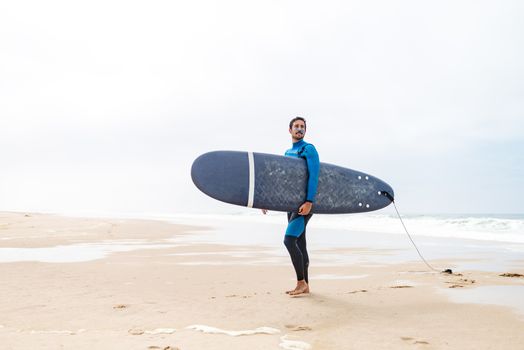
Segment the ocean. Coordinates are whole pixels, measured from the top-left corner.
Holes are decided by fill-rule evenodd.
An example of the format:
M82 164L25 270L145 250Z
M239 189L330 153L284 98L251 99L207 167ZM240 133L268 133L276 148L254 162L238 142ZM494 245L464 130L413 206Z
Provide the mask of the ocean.
M147 232L144 232L144 239L139 242L117 242L105 241L98 244L77 245L35 249L11 248L0 248L2 261L55 261L59 256L61 261L71 261L99 259L114 252L158 247L154 244L190 245L209 244L238 247L232 250L226 248L223 253L243 257L246 264L288 264L287 252L282 243L287 222L286 213L272 212L264 215L258 210L242 210L225 214L116 213L54 213L61 216L158 220L199 227L188 234L175 235L166 242L151 242L147 240ZM439 270L450 268L455 270L520 271L524 270L524 215L520 214L480 214L420 215L402 215L405 225L424 258ZM412 243L407 236L397 215L369 213L344 215L314 215L307 228L308 251L317 266L361 264L392 264L406 262L420 262L421 269L426 269ZM213 261L207 259L205 264L221 264L220 259Z
M401 216L411 236L419 236L441 238L457 238L473 240L515 243L524 243L524 214L436 214L431 215L411 214ZM329 215L318 214L313 216L308 227L318 229L329 229L345 231L349 233L353 232L365 233L363 232L399 235L404 235L405 233L397 214L363 214ZM124 217L130 217L167 220L178 222L214 221L257 223L261 224L268 223L284 225L286 221L285 213L274 212L264 216L259 211L255 210L251 212L240 212L225 214L123 214Z

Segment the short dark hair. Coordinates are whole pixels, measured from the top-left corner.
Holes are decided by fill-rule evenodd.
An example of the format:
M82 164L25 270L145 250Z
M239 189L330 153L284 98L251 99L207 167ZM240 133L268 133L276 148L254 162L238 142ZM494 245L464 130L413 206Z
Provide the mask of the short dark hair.
M298 120L299 120L303 121L306 128L307 130L306 120L304 118L300 117L296 117L292 119L289 124L289 129L291 129L293 125L294 122Z

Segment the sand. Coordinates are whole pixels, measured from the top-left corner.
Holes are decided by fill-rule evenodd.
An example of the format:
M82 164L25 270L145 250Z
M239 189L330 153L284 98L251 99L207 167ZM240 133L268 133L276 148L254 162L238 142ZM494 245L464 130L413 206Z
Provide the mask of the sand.
M497 272L479 271L463 271L450 275L429 272L418 262L387 264L350 264L338 266L315 266L315 260L310 268L312 294L295 297L283 293L295 284L291 263L256 264L258 247L209 244L179 244L173 237L185 236L185 242L205 228L197 221L193 227L158 221L118 219L71 218L45 214L0 213L0 349L7 349L369 349L524 349L524 315L513 307L454 301L449 293L474 291L486 287L518 288L524 286L524 277L506 277ZM438 261L433 263L452 266L453 261ZM40 252L37 261L31 259L31 252ZM87 255L79 253L82 249L94 251ZM23 248L27 250L9 250L5 248Z

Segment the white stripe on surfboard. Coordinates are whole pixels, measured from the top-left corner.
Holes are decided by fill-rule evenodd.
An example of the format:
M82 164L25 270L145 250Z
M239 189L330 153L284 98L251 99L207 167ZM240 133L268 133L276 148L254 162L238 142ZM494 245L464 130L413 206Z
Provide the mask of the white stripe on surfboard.
M252 209L254 200L255 178L254 159L253 152L248 152L249 168L249 187L248 202L247 206Z

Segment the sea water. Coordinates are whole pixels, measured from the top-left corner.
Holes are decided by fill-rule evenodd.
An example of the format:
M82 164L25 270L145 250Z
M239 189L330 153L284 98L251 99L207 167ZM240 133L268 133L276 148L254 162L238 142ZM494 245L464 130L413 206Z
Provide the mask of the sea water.
M409 232L426 260L447 260L456 263L452 268L466 270L505 271L522 269L524 264L524 215L509 214L467 215L405 215L403 220ZM364 214L332 215L315 214L308 224L307 237L309 250L317 265L366 264L388 264L421 260L396 215L368 213ZM258 209L221 214L185 214L129 213L112 214L94 213L82 216L145 219L167 221L173 223L204 227L189 234L175 235L167 241L157 242L160 247L198 244L215 244L242 247L242 250L227 250L221 253L240 258L236 263L262 264L281 264L288 263L287 253L282 243L287 222L286 213L274 212L264 215ZM54 261L57 249L68 254L58 254L63 257L59 262L67 262L70 255L72 261L84 261L104 258L113 252L158 248L150 242L112 242L107 241L95 244L80 244L47 248L0 248L0 261ZM73 213L65 213L69 216L80 216Z
M473 269L488 271L505 271L509 269L522 268L524 261L524 215L457 215L410 215L403 217L404 224L426 260L451 260L456 262L455 268L466 270ZM313 215L308 225L307 234L308 245L311 252L318 255L321 264L369 263L384 264L411 261L416 261L420 259L397 216L376 214L322 215ZM210 228L194 235L182 236L175 238L176 243L201 243L246 246L255 246L264 250L267 255L286 256L286 252L281 247L287 221L285 213L272 213L264 216L259 212L214 215L210 214L162 215L149 215L149 218L163 219L176 223L206 226Z

